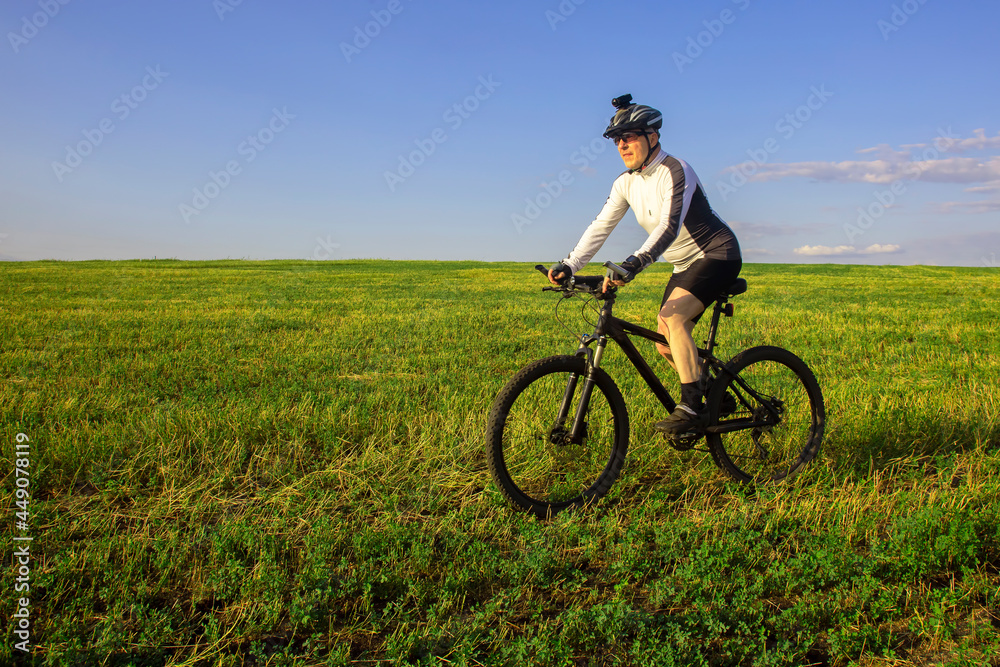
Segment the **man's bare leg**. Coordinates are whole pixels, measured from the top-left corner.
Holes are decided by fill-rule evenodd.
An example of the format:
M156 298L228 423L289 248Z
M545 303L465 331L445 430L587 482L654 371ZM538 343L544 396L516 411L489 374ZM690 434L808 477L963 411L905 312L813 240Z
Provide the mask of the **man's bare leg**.
M700 363L697 347L692 335L695 323L692 319L704 311L704 306L699 299L683 288L675 288L667 302L662 307L658 316L658 331L667 338L669 346L657 345L657 349L677 371L682 383L696 382L700 375Z
M682 288L675 288L671 293L670 297L662 306L658 316L658 330L667 338L668 346L657 345L658 352L666 358L676 370L682 385L682 399L673 413L665 420L656 425L656 429L669 433L681 433L690 428L697 421L697 411L701 409L702 389L696 385L700 378L701 364L692 334L695 325L694 318L704 311L704 306L698 298Z

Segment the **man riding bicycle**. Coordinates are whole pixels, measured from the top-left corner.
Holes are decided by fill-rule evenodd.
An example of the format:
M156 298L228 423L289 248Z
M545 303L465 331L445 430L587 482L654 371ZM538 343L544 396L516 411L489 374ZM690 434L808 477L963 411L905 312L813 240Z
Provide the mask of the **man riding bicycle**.
M588 263L629 209L633 210L639 223L649 234L649 239L620 265L629 273L622 279L609 282L623 286L660 257L674 265L674 270L666 286L658 316L658 330L667 339L668 345L657 344L657 350L678 373L681 384L681 401L667 419L654 425L657 431L673 434L683 433L702 424L704 419L704 388L699 385L700 370L697 347L691 333L702 312L735 281L742 267L739 244L732 230L711 208L696 174L687 163L665 152L658 143L663 116L653 108L633 103L631 95L622 95L611 102L617 110L604 134L615 143L627 169L614 182L608 199L597 217L588 227L570 255L549 269L549 280L555 284L565 281Z

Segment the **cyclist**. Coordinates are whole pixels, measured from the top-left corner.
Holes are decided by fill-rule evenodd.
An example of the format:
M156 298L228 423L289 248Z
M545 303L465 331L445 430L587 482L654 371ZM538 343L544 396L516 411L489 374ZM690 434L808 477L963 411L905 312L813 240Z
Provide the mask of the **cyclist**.
M551 267L548 274L550 281L557 284L566 280L588 263L629 209L633 210L639 223L649 234L649 238L635 253L619 264L629 273L624 279L611 281L615 285L624 285L660 257L673 265L674 270L667 284L658 314L658 331L667 338L668 345L657 344L657 350L677 372L681 383L681 401L667 419L654 425L657 431L674 434L684 433L704 422L704 388L699 385L700 371L697 348L691 332L703 311L735 281L742 267L739 244L732 230L711 208L696 174L687 163L665 152L659 144L662 114L653 108L633 103L631 95L624 95L611 101L616 111L603 135L614 142L627 169L614 182L609 196L599 215L590 224L569 256Z

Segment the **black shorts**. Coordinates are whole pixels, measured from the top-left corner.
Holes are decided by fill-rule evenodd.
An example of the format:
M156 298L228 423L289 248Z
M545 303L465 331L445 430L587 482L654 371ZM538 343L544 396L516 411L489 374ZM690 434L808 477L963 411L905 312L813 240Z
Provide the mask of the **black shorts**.
M742 267L742 260L723 260L703 258L695 261L686 271L672 273L668 282L661 303L661 307L666 303L674 289L678 287L685 289L699 299L706 308L710 305L730 287L736 280ZM695 322L700 318L700 314L694 318Z

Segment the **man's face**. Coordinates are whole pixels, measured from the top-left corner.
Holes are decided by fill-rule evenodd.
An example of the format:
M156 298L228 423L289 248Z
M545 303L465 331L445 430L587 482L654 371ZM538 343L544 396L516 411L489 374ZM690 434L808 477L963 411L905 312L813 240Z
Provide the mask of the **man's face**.
M628 169L638 169L645 161L649 153L649 146L656 144L657 133L651 133L648 137L640 133L632 132L627 132L617 139L617 147L621 157L625 165Z

